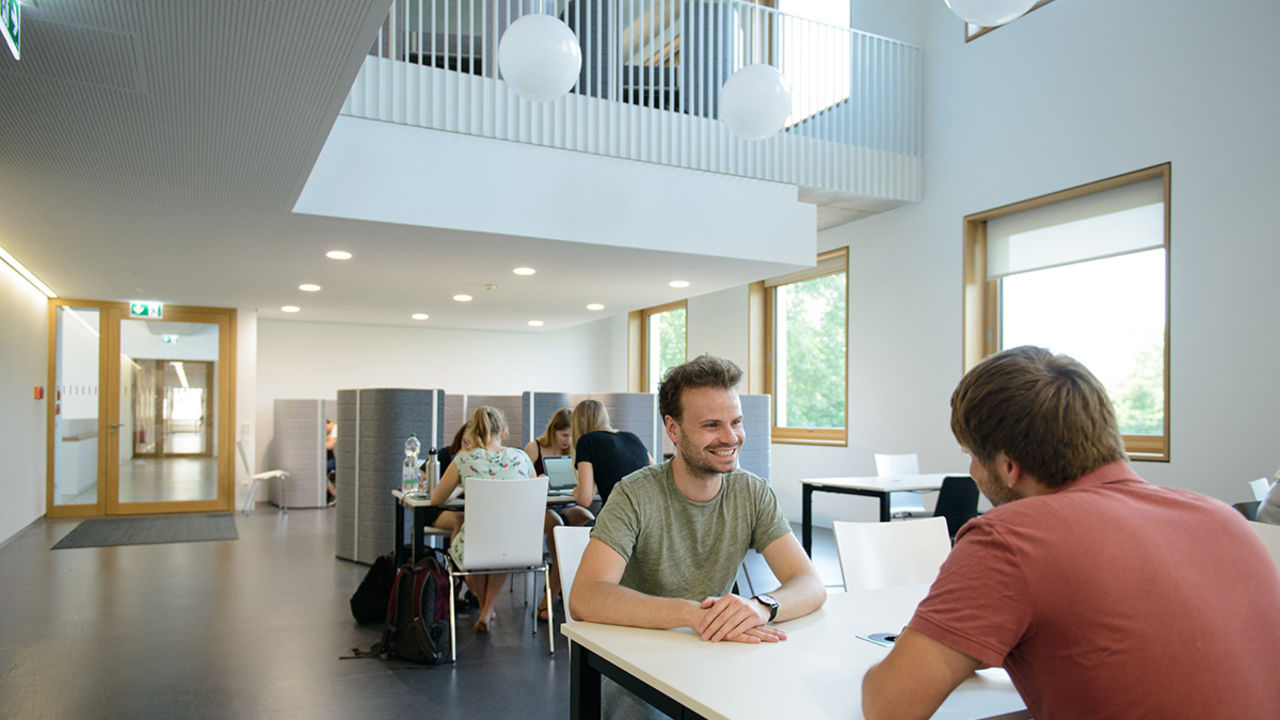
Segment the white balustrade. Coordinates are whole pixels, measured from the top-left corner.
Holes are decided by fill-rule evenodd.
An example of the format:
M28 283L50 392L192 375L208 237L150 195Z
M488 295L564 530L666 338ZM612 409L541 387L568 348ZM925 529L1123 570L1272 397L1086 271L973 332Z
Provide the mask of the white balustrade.
M739 0L396 0L340 112L352 116L790 184L829 198L866 198L897 203L920 200L922 183L922 85L920 49L895 40L790 15ZM538 104L519 97L501 80L497 65L498 42L507 25L531 11L559 16L576 32L584 60L579 79L566 97ZM792 87L793 109L783 132L757 142L737 138L717 119L720 89L734 71L752 62L777 66Z

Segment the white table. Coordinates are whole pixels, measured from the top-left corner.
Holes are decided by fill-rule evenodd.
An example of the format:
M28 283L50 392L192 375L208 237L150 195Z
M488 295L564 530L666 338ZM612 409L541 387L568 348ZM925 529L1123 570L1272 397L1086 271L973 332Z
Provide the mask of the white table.
M823 608L811 615L780 624L789 636L783 643L754 645L705 642L689 630L653 630L579 622L566 622L561 629L571 642L571 718L584 720L600 716L599 677L605 674L674 717L695 717L749 720L756 718L861 718L860 680L869 667L883 659L889 650L856 637L872 633L900 631L929 589L923 584L860 592L831 594ZM1003 668L981 670L959 686L936 713L934 718L1030 718L1025 705Z
M838 477L802 479L802 546L806 553L812 555L812 494L817 491L866 496L879 499L879 517L881 522L891 521L889 493L911 491L938 491L946 477L969 477L968 473L956 473L926 474L896 476Z
M391 495L396 505L393 548L396 563L415 562L424 555L426 518L429 510L437 507L441 509L464 510L464 504L459 489L444 503L439 506L432 505L428 496L416 494L406 494L400 489L391 489ZM412 540L409 558L403 557L404 513L401 508L413 510ZM574 504L575 500L572 495L548 495L547 506L552 507Z

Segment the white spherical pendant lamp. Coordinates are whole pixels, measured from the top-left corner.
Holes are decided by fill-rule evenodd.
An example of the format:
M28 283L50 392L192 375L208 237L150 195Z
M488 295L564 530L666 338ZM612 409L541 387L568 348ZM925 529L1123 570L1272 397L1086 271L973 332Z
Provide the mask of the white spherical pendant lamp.
M730 130L741 138L752 141L764 140L782 130L791 111L791 90L783 75L774 67L764 64L750 64L734 72L724 84L720 99L720 117Z
M520 17L507 28L499 43L498 62L502 77L517 94L530 100L542 102L558 100L570 90L578 78L582 62L578 40L572 30L558 18L544 14L531 14Z
M959 17L969 23L983 27L996 27L1015 20L1027 12L1036 4L1037 0L944 0L948 7Z

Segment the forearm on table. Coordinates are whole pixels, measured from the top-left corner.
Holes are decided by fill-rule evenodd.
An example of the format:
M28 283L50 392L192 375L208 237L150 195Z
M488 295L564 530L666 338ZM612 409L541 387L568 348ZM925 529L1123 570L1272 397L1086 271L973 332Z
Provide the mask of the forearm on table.
M691 626L700 616L699 604L689 600L652 596L606 581L592 581L580 578L574 583L570 600L570 606L574 619L610 624L662 629Z
M801 573L785 582L777 589L768 593L780 604L774 623L805 616L821 607L826 600L827 594L825 587L816 573Z

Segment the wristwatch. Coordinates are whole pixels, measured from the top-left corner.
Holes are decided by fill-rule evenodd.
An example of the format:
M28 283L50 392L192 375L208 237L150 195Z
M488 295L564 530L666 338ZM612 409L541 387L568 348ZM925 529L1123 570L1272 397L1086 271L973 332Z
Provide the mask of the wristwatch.
M770 613L768 622L774 621L778 612L779 604L772 596L765 594L758 594L753 597L754 600L769 608Z

